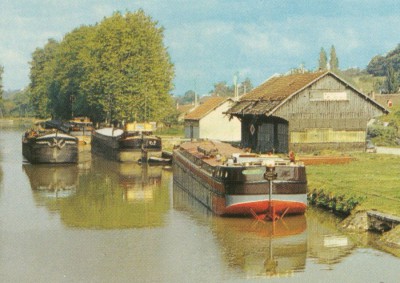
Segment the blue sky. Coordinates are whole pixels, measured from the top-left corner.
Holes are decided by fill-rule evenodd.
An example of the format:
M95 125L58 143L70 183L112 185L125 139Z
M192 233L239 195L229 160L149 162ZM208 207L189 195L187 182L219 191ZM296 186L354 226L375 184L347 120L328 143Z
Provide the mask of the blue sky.
M80 25L92 25L111 15L115 11L134 11L141 8L156 21L165 28L164 39L176 71L174 94L181 95L191 88L201 95L210 92L215 82L224 81L232 85L233 77L237 72L240 81L249 77L255 86L261 83L275 73L284 73L303 64L308 69L316 69L321 46L329 53L331 45L335 46L340 68L358 67L364 69L374 55L383 55L396 47L400 42L400 6L397 1L381 0L368 0L362 1L344 0L328 1L250 0L246 1L222 0L187 1L179 0L156 1L152 0L64 0L0 0L0 65L4 65L3 84L5 90L24 88L29 84L29 62L33 51L38 47L42 48L50 37L60 41L64 35Z

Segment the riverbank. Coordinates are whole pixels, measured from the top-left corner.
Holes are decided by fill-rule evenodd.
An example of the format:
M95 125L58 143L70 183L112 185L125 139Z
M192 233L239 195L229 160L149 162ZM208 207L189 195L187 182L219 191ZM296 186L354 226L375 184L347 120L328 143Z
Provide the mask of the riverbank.
M307 166L307 174L310 193L314 190L332 196L357 199L359 202L350 215L341 222L342 229L360 236L371 229L374 225L379 228L378 224L371 223L376 220L371 218L367 212L376 212L380 214L384 214L388 219L397 219L400 215L400 189L398 183L398 176L400 168L400 156L396 154L398 151L385 149L382 154L378 153L351 153L352 161L347 163L337 164L327 164L311 165ZM400 224L387 231L381 230L376 245L381 249L400 257Z

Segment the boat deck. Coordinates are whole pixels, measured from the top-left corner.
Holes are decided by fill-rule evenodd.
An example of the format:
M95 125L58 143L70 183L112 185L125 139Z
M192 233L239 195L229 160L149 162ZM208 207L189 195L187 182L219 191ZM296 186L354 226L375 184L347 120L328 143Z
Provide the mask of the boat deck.
M211 166L222 165L224 161L232 156L232 154L237 153L245 154L246 152L239 148L234 147L229 144L217 141L204 140L202 141L194 141L181 144L179 147L197 158L202 159L206 163ZM216 156L219 155L219 158Z

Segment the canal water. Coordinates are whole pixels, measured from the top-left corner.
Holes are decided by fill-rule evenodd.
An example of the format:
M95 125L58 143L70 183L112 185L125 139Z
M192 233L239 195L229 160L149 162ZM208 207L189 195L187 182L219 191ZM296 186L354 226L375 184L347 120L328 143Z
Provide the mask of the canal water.
M0 282L270 282L400 282L400 259L374 248L374 236L345 234L337 229L338 220L330 215L310 208L304 216L288 217L273 224L246 218L223 218L214 216L181 189L173 186L171 168L165 167L112 162L90 154L89 148L81 148L79 165L32 165L24 162L21 151L21 137L24 129L4 128L0 129Z

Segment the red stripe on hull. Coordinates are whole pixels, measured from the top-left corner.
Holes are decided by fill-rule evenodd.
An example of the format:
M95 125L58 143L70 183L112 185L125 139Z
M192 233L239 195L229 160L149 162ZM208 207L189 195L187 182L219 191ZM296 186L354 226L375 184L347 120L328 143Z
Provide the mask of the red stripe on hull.
M227 216L240 215L244 216L253 215L264 215L270 213L270 211L274 210L274 214L280 216L284 214L304 214L306 210L306 204L300 202L273 200L271 202L268 200L258 201L238 203L226 207L222 215Z

